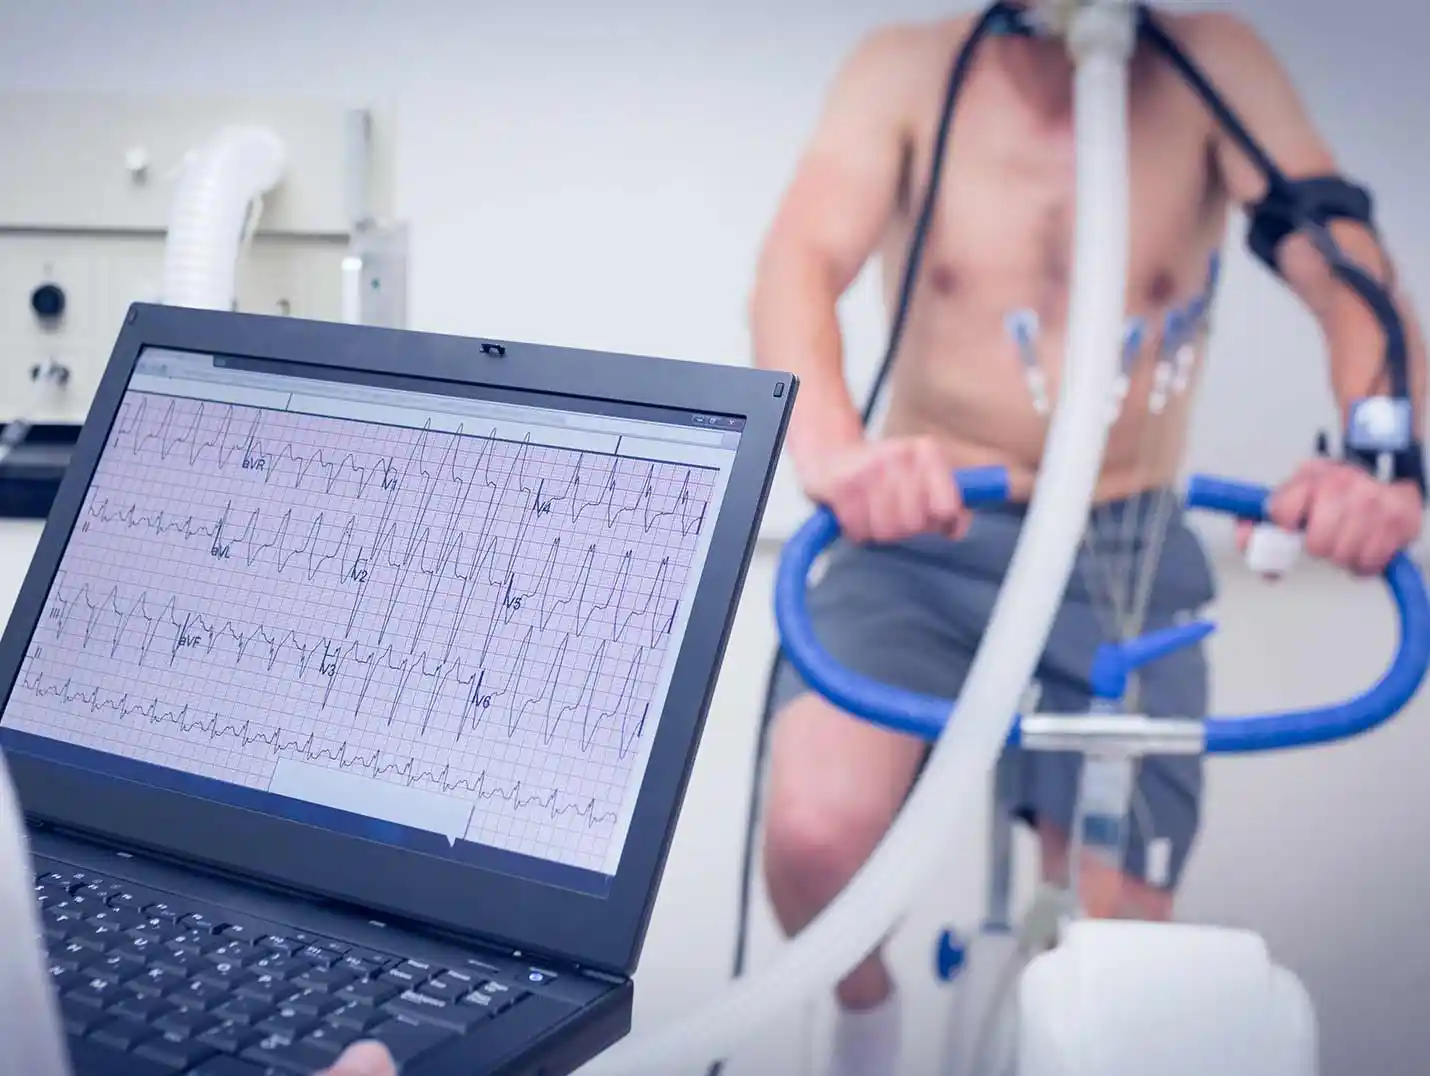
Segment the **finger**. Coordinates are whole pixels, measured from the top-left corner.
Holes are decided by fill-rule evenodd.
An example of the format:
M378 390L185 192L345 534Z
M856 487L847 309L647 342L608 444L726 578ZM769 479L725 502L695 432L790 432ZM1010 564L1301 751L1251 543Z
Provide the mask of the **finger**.
M930 515L937 531L951 537L959 537L966 523L966 512L955 476L935 446L927 445L924 452L926 491Z
M930 529L931 510L929 485L925 473L925 465L918 445L910 445L906 451L901 453L899 459L889 463L892 486L897 492L899 537L925 532Z
M1324 559L1333 558L1345 516L1345 498L1337 491L1324 485L1310 501L1305 526L1305 548L1311 555Z
M1381 530L1369 538L1359 554L1354 570L1363 575L1374 575L1382 573L1390 561L1400 549L1399 545L1388 531Z
M922 447L921 457L925 475L930 514L939 524L951 524L957 521L963 510L962 500L955 476L935 446L927 444Z
M838 520L843 537L854 543L865 543L870 538L867 498L864 492L864 476L855 474L844 478L825 499L826 505Z
M1368 551L1368 547L1374 542L1375 536L1384 527L1381 514L1373 502L1356 499L1347 499L1343 503L1329 558L1336 564L1355 571Z
M1299 473L1296 477L1279 488L1270 499L1266 508L1266 516L1269 521L1287 530L1300 531L1307 523L1318 485L1313 477Z
M375 1041L360 1041L347 1048L339 1057L332 1067L319 1074L319 1076L396 1076L397 1068L390 1054L382 1044Z
M830 506L839 521L841 530L848 540L855 543L864 543L871 540L872 532L868 499L862 487L853 487L840 493Z
M865 496L869 515L869 529L872 540L879 542L891 542L900 537L899 521L903 511L901 491L897 483L897 468L891 466L886 458L871 470L866 480Z
M1255 530L1255 524L1247 520L1239 520L1236 525L1235 539L1238 551L1244 554L1247 552Z

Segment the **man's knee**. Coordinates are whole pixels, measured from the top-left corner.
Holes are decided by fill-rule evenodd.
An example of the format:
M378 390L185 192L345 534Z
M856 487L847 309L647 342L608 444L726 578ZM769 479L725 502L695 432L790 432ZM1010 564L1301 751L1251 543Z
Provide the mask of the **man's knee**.
M815 695L802 695L777 714L772 728L764 858L772 895L777 903L821 906L838 894L871 854L897 814L920 765L924 749L919 741L882 730L846 715Z

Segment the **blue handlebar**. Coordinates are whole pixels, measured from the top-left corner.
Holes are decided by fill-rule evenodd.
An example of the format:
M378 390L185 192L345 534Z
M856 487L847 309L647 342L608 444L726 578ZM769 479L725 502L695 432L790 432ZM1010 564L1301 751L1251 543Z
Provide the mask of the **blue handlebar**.
M1401 636L1398 650L1387 672L1364 694L1339 704L1272 714L1205 718L1207 752L1225 754L1258 752L1312 746L1350 738L1376 728L1399 712L1416 693L1430 668L1430 600L1420 573L1405 553L1397 553L1383 573L1398 614ZM775 584L776 619L784 653L811 688L848 713L881 726L932 741L939 737L956 701L917 693L869 679L837 663L815 637L806 602L807 579L817 559L839 536L839 524L829 509L821 508L785 545ZM1257 522L1263 521L1270 491L1261 486L1199 475L1189 482L1186 506L1216 511ZM955 475L968 507L1000 503L1009 497L1008 475L1001 467L962 470ZM1014 723L1008 743L1018 743L1018 725Z

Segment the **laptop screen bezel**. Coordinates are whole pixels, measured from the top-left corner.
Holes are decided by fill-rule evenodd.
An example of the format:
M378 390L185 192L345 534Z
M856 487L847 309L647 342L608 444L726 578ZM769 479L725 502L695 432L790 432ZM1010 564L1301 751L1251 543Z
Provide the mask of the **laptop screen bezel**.
M618 868L605 897L579 892L76 767L11 750L5 754L23 806L32 819L363 909L607 971L630 974L636 965L769 490L797 384L788 374L540 345L136 304L126 318L0 643L0 682L7 702L138 358L147 346L426 380L645 405L743 418L744 424Z

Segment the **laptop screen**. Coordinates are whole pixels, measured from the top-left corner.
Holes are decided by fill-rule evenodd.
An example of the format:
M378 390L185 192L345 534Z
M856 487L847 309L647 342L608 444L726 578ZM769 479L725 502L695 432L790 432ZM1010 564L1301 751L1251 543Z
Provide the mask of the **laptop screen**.
M140 356L65 550L3 718L8 748L598 895L615 875L743 422L716 415L148 348Z

